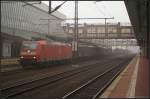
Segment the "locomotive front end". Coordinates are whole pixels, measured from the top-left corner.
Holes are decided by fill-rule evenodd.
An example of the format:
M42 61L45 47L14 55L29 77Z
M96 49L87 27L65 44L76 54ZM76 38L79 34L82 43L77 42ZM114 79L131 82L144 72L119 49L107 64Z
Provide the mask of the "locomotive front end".
M24 41L22 44L22 48L20 54L20 62L22 65L29 64L33 64L37 63L37 52L36 54L37 50L37 45L36 41Z

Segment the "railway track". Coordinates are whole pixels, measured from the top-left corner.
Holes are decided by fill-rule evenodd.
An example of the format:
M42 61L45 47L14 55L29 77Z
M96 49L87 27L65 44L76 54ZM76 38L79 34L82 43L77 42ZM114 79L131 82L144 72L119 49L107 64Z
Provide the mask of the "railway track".
M25 67L19 64L17 60L17 63L15 64L11 64L13 61L10 63L9 62L8 60L8 64L6 59L5 64L2 60L2 66L1 70L3 73L6 72L4 73L9 72L14 72L14 73L18 71L24 71L26 69L33 69L35 68L31 65L28 65ZM90 60L91 61L88 57L81 57L77 58L76 60L76 58L71 61L74 63L80 63L81 62ZM57 63L53 64L55 63L51 64L48 65L52 65L54 66L59 65L64 65L64 64L64 63L55 64ZM93 57L93 59L97 58L98 57ZM67 63L67 64L71 64L69 63ZM106 57L105 55L104 57ZM65 66L66 64L65 62ZM6 64L8 65L5 65Z
M53 66L52 68L52 66L48 68L40 68L32 69L20 70L6 73L2 73L2 81L3 85L2 83L2 88L8 88L16 85L16 83L21 84L31 81L39 79L52 75L59 74L59 73L75 69L82 67L87 66L91 64L91 65L99 61L98 59L96 60L89 61L87 62L83 62L76 64L63 65L59 66ZM32 75L34 76L29 76Z
M107 88L110 84L120 73L125 67L131 59L127 59L127 60L122 62L118 65L116 66L112 66L114 67L110 68L101 74L100 74L97 76L91 79L87 82L84 84L80 86L74 90L65 94L62 98L63 99L95 99L103 92L105 88Z
M102 59L100 58L93 58L93 59L81 62L74 62L71 64L61 64L60 66L52 65L42 68L42 65L41 68L33 67L34 68L22 69L13 71L3 72L2 75L2 87L7 87L11 85L11 86L15 83L19 81L21 81L21 80L26 82L27 81L24 79L28 78L30 78L28 79L26 80L29 80L29 79L31 80L33 77L34 76L40 76L41 73L42 75L48 72L50 73L51 72L55 72L55 71L57 72L58 70L61 71L66 69L67 71L70 67L70 70L72 66L73 70L75 68L80 67L85 64L85 66L88 62L88 64L92 62L94 62ZM105 58L106 59L110 57L105 57L103 59ZM32 76L32 77L29 75L34 75Z
M49 76L44 78L39 79L28 82L23 83L21 84L17 84L8 88L3 88L2 91L2 96L4 99L14 97L22 94L28 92L26 93L31 92L34 90L38 89L42 87L44 87L51 84L58 82L62 80L67 79L78 74L82 74L81 75L85 72L92 71L92 69L95 70L97 70L95 69L99 67L96 67L97 64L102 65L107 65L105 64L110 65L112 63L114 65L115 62L116 64L116 61L112 61L115 59L110 59L109 61L111 60L112 62L108 62L108 59L106 62L105 58L103 61L95 63L96 64L90 64L89 66L83 67L69 71L67 71L63 73L58 74L53 76ZM94 65L96 66L91 66Z
M102 65L106 63L105 62L103 62L107 60L103 60L103 61L92 64L88 64L88 66L84 67L85 66L76 69L70 70L72 71L68 71L61 73L57 74L53 76L49 76L49 75L46 77L42 78L34 79L30 81L22 83L19 83L19 82L12 86L7 87L3 88L2 89L2 96L3 98L7 98L15 96L26 92L29 91L42 87L47 85L58 81L77 74L88 70L89 69L94 68L90 66L93 65L94 65L102 63Z

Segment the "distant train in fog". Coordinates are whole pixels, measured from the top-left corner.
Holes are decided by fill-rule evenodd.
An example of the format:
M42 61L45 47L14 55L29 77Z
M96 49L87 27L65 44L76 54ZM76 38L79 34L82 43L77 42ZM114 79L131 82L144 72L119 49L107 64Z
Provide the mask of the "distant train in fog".
M67 61L71 59L72 57L72 49L70 44L54 42L49 42L45 40L41 40L37 41L23 41L22 46L22 48L20 54L20 62L22 65L29 64L33 64L46 63L50 63L56 61L63 61L67 60Z

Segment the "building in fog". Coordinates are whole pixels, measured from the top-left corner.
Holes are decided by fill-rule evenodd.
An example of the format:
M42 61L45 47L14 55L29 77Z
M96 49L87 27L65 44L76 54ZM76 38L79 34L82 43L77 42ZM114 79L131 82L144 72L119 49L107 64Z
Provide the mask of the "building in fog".
M97 24L96 23L90 24L85 23L83 24L79 24L78 27L78 37L81 41L82 40L94 43L103 47L106 47L111 48L113 46L121 46L121 45L125 46L132 45L136 45L136 40L133 38L128 39L129 36L134 37L134 33L133 28L130 24L118 23L107 23L106 25L104 24L99 24L101 23ZM73 38L74 36L74 24L73 24L68 23L63 26L64 30L67 34L72 36ZM121 37L124 37L122 40ZM120 38L121 40L117 39ZM125 45L124 43L125 41Z
M62 22L67 17L61 13L57 11L50 15L49 13L48 15L48 7L46 4L42 3L37 4L39 2L38 0L36 4L33 4L31 5L32 2L31 1L29 5L29 2L11 1L1 1L1 26L2 44L2 56L3 58L10 57L15 57L19 55L19 51L21 46L21 42L24 40L31 40L34 38L47 38L47 35L60 36L64 34L63 29L61 26ZM48 18L49 20L49 21L47 20Z
M86 33L84 34L89 33L134 33L133 28L131 25L125 25L127 26L123 25L119 24L121 23L112 24L108 24L108 22L105 26L105 24L89 24L83 23L85 24L79 24L78 29L78 33ZM65 32L69 33L70 34L74 33L74 24L70 24L68 23L63 26Z

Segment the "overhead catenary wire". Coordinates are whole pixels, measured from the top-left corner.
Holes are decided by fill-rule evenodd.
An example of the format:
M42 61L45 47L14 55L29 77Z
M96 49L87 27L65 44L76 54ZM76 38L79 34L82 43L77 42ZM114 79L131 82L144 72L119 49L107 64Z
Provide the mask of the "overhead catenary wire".
M53 9L50 13L52 13L59 9L62 5L66 3L68 1L64 1L64 2Z
M108 10L108 6L107 8L106 5L104 3L103 1L102 4L102 5L104 9L104 11L102 11L96 3L95 1L94 4L95 4L97 8L101 13L102 14L106 17L106 15L109 15L107 17L110 16L108 17L112 17L112 13L111 15L109 8ZM107 13L108 14L105 13L106 11Z
M108 8L104 3L103 1L102 4L105 10L107 10L109 17L113 17L112 16L109 9Z
M95 4L98 11L102 13L101 14L105 15L104 16L105 18L106 16L105 12L104 12L100 9L96 3L95 1L94 4Z

